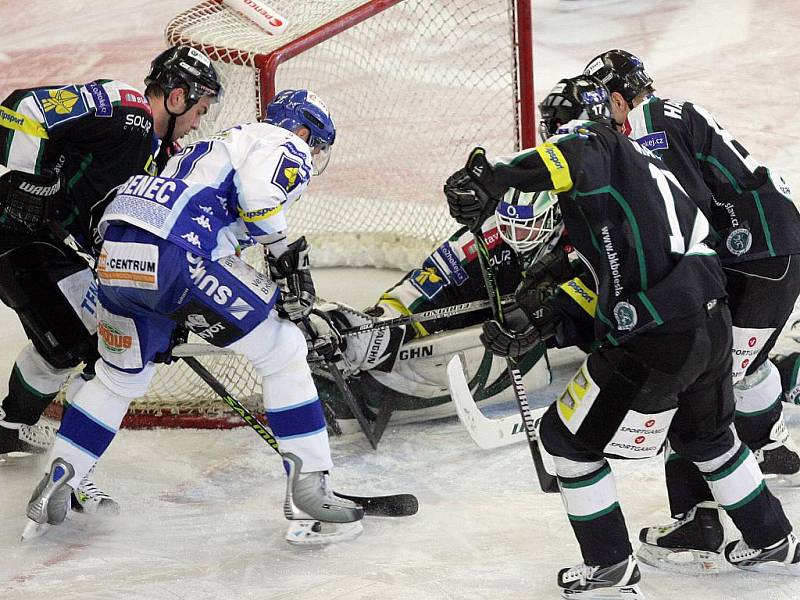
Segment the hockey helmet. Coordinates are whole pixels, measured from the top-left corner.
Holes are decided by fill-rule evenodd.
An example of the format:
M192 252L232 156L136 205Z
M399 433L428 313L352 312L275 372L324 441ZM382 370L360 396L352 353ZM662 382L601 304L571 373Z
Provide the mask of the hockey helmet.
M312 151L312 160L315 175L321 174L329 163L331 147L335 140L335 125L325 104L320 97L308 90L303 89L297 90L290 89L279 92L268 105L263 121L293 132L302 126L310 130L308 144Z
M160 54L151 62L151 69L145 80L146 86L157 85L168 95L175 87L183 87L187 89L186 100L186 110L188 110L204 96L209 96L215 102L221 99L222 93L222 85L213 64L206 54L192 47L186 46L173 46Z
M499 235L518 254L528 254L536 251L535 259L541 253L536 249L543 250L556 231L560 229L561 215L556 195L550 192L522 192L514 188L509 188L496 208L495 213Z
M646 72L642 61L634 55L621 49L613 49L600 54L589 62L583 71L585 75L592 76L599 80L607 87L610 92L619 92L628 103L632 103L633 99L643 91L653 91L653 80Z
M555 134L560 126L574 119L590 120L610 124L611 118L610 97L607 89L599 81L592 77L580 75L572 78L562 79L545 98L539 106L540 116L540 135L543 141Z

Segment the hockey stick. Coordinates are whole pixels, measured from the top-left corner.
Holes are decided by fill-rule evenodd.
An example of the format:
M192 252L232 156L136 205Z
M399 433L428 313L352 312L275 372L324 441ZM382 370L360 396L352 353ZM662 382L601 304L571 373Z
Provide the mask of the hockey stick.
M507 370L519 409L532 458L540 487L544 493L559 493L559 487L557 478L548 472L544 465L535 428L535 421L530 410L522 376L513 358L506 357ZM489 251L479 225L477 229L472 231L478 255L481 271L490 301L494 319L503 324L504 320L501 299L490 261Z
M276 439L256 418L251 412L229 393L227 389L193 356L182 356L182 360L250 426L266 442L280 455L279 445ZM415 515L418 510L418 499L412 494L398 494L382 496L361 496L351 495L334 492L336 496L353 501L363 507L366 514L371 516L398 517Z
M343 329L337 332L342 336L350 336L375 329L403 326L408 324L422 322L478 311L492 306L492 301L488 300L478 300L429 310L418 313L396 317L384 320L378 320L360 325ZM501 304L509 304L513 299L513 294L500 297Z
M524 440L525 427L520 415L514 414L496 419L491 419L485 416L476 405L463 370L462 363L459 356L454 356L448 364L447 371L450 394L459 417L474 442L482 449L493 449L513 444ZM545 412L546 408L532 410L531 415L537 422Z

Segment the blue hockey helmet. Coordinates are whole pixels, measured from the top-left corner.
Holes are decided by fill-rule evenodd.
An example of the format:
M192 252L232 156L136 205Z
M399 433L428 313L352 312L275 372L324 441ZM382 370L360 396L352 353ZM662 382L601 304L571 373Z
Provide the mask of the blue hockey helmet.
M556 195L549 192L522 192L514 188L509 188L494 211L500 236L517 254L528 254L534 252L534 260L544 251L547 242L553 238L555 232L560 230L561 216Z
M310 133L307 141L312 151L312 161L316 175L323 172L329 162L331 147L335 140L335 125L325 104L320 97L308 90L290 90L280 91L268 105L263 121L294 132L300 127L306 127Z
M574 119L590 120L611 125L611 116L610 95L605 86L597 79L583 75L570 78L561 79L546 97L539 106L540 115L540 135L543 141L558 132L559 127Z

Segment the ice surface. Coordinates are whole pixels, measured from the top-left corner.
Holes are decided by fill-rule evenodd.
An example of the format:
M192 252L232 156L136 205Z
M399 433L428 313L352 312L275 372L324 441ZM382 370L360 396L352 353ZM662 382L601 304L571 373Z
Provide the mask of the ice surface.
M474 446L455 418L430 423L389 427L376 453L356 434L333 441L336 489L354 493L414 492L421 502L419 515L406 519L368 519L361 539L334 547L312 550L289 547L283 540L283 471L275 454L251 431L122 431L98 467L97 480L123 504L119 518L77 516L27 546L19 543L27 498L44 468L42 458L13 458L0 465L0 598L4 599L348 599L504 599L557 597L555 571L580 561L559 497L538 493L528 451L522 444L485 453ZM535 0L536 97L541 98L560 77L577 74L590 57L612 47L624 47L643 57L662 95L690 99L708 107L756 157L783 172L791 185L800 185L797 69L800 64L797 36L800 8L793 0L638 0ZM168 18L194 3L186 0L117 0L101 3L78 0L0 1L0 98L18 87L112 76L137 85L150 59L163 45L161 34ZM680 577L643 567L643 588L651 599L794 599L800 597L800 580L730 571L707 577ZM640 527L665 520L667 512L660 460L614 463L622 505L634 540ZM370 303L398 274L339 270L319 274L321 295L361 305ZM3 308L0 335L2 385L25 338L14 316ZM791 520L800 524L800 491L777 489ZM575 363L575 354L560 356L558 374L562 381ZM560 389L556 385L532 398L541 405ZM789 417L797 438L800 420L794 411Z

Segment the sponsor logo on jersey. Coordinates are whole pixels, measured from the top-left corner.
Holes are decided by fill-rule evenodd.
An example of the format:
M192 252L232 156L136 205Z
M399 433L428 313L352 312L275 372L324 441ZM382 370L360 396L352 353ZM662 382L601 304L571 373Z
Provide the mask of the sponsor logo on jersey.
M617 322L617 328L622 331L629 331L634 328L638 321L638 316L635 307L629 303L624 301L616 304L613 310L614 316Z
M242 320L246 315L254 310L254 308L244 300L240 297L237 297L231 304L228 308L229 311L234 318L238 320Z
M636 139L639 144L652 151L669 149L669 147L667 135L665 131L658 131Z
M149 114L152 114L150 105L145 97L138 91L130 89L119 89L120 103L123 106L137 108L144 110Z
M45 122L49 128L87 114L89 110L85 101L78 88L74 85L59 89L43 89L34 91L34 97L44 113Z
M95 82L91 82L83 86L91 95L94 102L95 110L95 115L98 117L111 117L113 113L113 106L109 97L102 85Z
M501 238L497 227L492 227L494 228L482 233L488 250L491 250L503 242ZM463 251L468 262L471 262L476 259L478 255L474 240L469 240L462 248Z
M97 263L97 276L101 283L110 286L157 290L158 249L155 245L147 244L105 241Z
M196 287L217 304L221 305L225 305L229 302L233 295L231 288L221 284L218 278L206 272L205 264L204 260L200 257L187 253L187 257L189 265L189 272L190 278Z
M287 195L305 181L299 172L303 164L283 153L272 176L272 183L284 191Z
M112 353L119 354L124 352L131 348L133 341L132 336L124 333L103 319L98 324L98 335L107 350Z
M125 116L125 122L124 129L136 128L140 129L145 135L149 134L153 124L151 119L140 114L129 114Z
M246 222L254 222L267 219L281 212L282 210L282 206L275 206L277 207L264 208L254 211L250 211L246 212L240 209L239 210L239 215L242 220Z
M145 175L137 175L128 179L117 193L117 197L126 196L131 196L151 200L170 207L174 202L187 188L187 184L180 180L162 177L153 177Z
M449 269L454 283L458 286L462 285L469 277L467 273L462 267L459 259L450 245L447 242L436 251L442 258Z
M749 230L745 228L737 228L728 235L726 239L726 247L731 254L738 256L742 255L749 251L752 245L752 236Z
M414 270L410 276L409 281L413 287L429 300L434 298L443 288L449 284L449 280L447 277L429 257L424 261L421 269Z
M604 249L606 253L608 264L611 272L615 297L619 297L624 289L621 283L620 264L618 255L614 248L613 241L608 226L601 227L601 235Z

